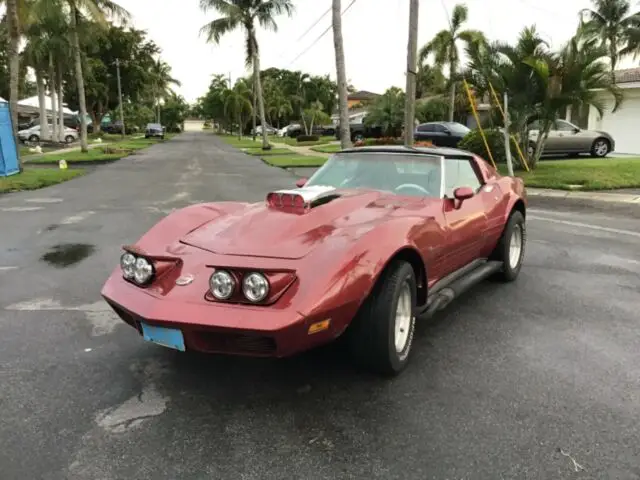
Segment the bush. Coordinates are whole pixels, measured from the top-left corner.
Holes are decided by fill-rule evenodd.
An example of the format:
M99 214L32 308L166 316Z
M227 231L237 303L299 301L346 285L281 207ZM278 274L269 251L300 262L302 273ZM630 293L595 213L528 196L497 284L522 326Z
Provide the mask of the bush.
M469 132L458 144L457 148L469 151L485 159L490 162L490 158L479 130L476 129ZM499 130L495 129L485 129L484 132L486 138L494 160L497 164L506 163L506 159L504 139L503 133ZM520 164L516 145L512 138L511 143L511 151L514 164Z
M296 138L297 142L314 142L319 141L319 136L315 135L298 135Z

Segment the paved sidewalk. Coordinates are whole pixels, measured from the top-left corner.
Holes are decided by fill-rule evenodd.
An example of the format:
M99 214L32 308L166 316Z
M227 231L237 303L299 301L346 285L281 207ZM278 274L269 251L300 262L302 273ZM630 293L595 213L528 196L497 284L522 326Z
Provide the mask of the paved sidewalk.
M618 203L627 203L640 205L640 194L628 193L616 193L592 191L568 191L548 189L542 189L527 187L528 196L532 196L553 197L557 198L591 200Z

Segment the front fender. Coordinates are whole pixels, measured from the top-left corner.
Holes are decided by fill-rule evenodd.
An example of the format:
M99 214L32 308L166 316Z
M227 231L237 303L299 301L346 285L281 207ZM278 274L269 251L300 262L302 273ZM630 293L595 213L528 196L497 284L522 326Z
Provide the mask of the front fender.
M205 203L197 204L176 210L163 218L148 230L134 245L145 251L151 252L158 251L164 251L166 247L182 236L209 222L238 210L245 208L249 204L240 202L218 202L214 203Z
M414 257L419 259L423 267L426 262L415 242L417 233L426 234L431 228L424 218L404 217L391 220L370 229L356 238L341 236L334 238L334 245L328 245L311 261L303 268L299 270L301 288L298 293L302 299L299 312L308 317L316 317L331 312L339 311L343 323L348 323L363 302L368 296L388 262L401 250L409 250ZM325 272L318 278L313 279L318 276L318 272ZM336 244L343 241L343 245Z

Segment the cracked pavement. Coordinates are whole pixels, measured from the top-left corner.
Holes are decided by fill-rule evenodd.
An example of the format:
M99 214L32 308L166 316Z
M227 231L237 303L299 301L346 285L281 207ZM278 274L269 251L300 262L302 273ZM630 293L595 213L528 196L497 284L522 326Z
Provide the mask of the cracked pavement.
M296 176L238 152L207 133L190 132L124 160L95 169L82 178L42 190L0 196L0 462L3 480L184 479L501 479L541 478L640 479L640 332L640 211L611 205L593 207L531 198L526 259L519 281L508 285L482 283L417 330L412 362L402 376L387 381L355 371L337 349L328 347L286 361L183 354L147 343L100 304L100 288L118 261L121 245L132 242L166 213L194 202L225 200L261 201L270 189L293 186ZM68 254L86 256L73 265L46 263L44 255L71 245Z

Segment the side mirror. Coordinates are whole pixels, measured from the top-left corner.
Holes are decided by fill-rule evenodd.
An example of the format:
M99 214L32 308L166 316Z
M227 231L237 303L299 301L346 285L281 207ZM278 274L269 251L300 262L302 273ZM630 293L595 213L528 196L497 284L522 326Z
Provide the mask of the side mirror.
M299 179L295 183L298 188L301 188L307 183L308 179L309 178L303 177Z
M574 133L578 133L582 130L580 128L576 127L574 129Z
M475 194L472 188L470 187L457 187L453 193L456 200L463 201L472 198Z
M451 135L451 131L449 129L445 128L444 131L445 134L447 135Z

